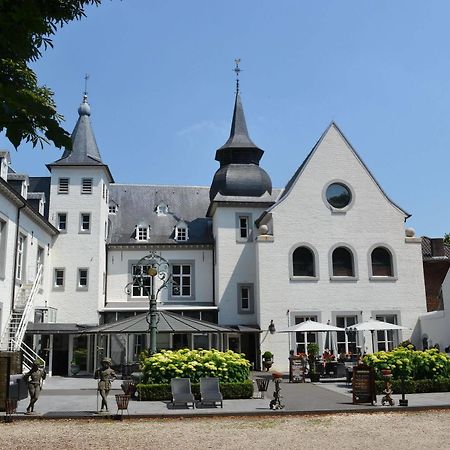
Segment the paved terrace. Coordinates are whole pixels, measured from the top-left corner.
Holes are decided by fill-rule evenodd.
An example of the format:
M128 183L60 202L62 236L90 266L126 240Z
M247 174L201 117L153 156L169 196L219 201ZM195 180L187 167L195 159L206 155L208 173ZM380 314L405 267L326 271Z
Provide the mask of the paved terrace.
M376 397L378 401L376 405L364 404L353 405L351 387L346 385L345 380L335 380L316 383L303 383L293 384L283 379L281 386L282 401L286 407L279 414L312 413L357 412L417 409L450 408L450 392L442 393L412 394L406 396L410 403L408 408L397 406L400 395L394 395L395 407L381 406L381 396ZM67 378L55 376L46 380L39 399L35 406L35 412L32 416L25 415L28 399L19 402L17 410L17 416L26 417L59 418L78 417L97 417L105 415L97 412L100 401L97 397L97 381L90 378ZM172 409L168 401L146 401L130 400L128 412L130 416L139 417L199 416L204 415L261 415L274 413L269 407L269 403L272 398L275 384L271 381L264 399L259 398L236 400L224 400L223 408L207 407L193 409L180 408ZM121 386L122 380L115 380L108 398L110 414L115 415L117 410L114 394L122 393ZM255 373L253 377L268 375Z

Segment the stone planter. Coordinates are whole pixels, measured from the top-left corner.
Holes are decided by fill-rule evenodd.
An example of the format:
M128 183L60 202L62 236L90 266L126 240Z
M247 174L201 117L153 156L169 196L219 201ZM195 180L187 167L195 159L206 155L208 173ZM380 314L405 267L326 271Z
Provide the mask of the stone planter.
M265 370L267 371L271 368L273 364L273 360L271 359L264 359L262 363Z

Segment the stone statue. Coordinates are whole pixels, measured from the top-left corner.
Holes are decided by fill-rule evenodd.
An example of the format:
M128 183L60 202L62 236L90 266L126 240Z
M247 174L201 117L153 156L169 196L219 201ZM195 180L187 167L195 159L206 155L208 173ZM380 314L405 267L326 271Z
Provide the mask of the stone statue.
M95 372L94 378L99 380L98 383L98 391L102 399L101 408L101 412L105 410L108 411L107 397L111 388L111 382L115 380L116 376L115 371L111 367L112 362L110 358L103 358L101 363L102 367L97 369Z
M37 401L39 397L40 392L42 388L43 381L46 377L45 369L40 367L37 363L33 363L32 367L30 371L23 376L28 385L28 389L30 397L30 401L29 405L26 411L28 415L34 412L34 406Z

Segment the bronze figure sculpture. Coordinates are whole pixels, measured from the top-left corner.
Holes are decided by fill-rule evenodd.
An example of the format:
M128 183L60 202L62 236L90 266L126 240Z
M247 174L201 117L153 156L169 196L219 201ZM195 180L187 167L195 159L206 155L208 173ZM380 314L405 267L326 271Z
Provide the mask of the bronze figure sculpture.
M97 369L95 372L94 378L99 380L98 383L98 392L102 399L101 407L100 412L104 412L104 408L108 413L107 397L111 388L111 384L116 378L115 371L111 367L112 362L110 358L103 358L101 363L102 367Z
M24 375L24 378L28 385L28 391L30 395L30 402L25 413L30 414L34 412L34 406L37 401L39 397L40 392L42 388L43 381L46 377L46 373L45 369L40 367L37 363L33 363L32 367L29 372Z

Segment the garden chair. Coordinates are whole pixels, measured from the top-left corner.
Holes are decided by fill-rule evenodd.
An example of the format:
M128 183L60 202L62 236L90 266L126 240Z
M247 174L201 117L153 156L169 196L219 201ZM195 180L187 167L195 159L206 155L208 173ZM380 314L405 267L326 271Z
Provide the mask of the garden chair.
M216 403L220 403L221 408L223 408L223 397L220 391L218 378L200 378L200 389L201 399L200 403L202 406L206 404L211 404L216 406Z
M172 406L179 404L185 405L188 409L191 403L193 409L195 404L195 399L192 393L191 388L191 383L189 378L175 378L171 380L171 388L173 401L172 402Z

